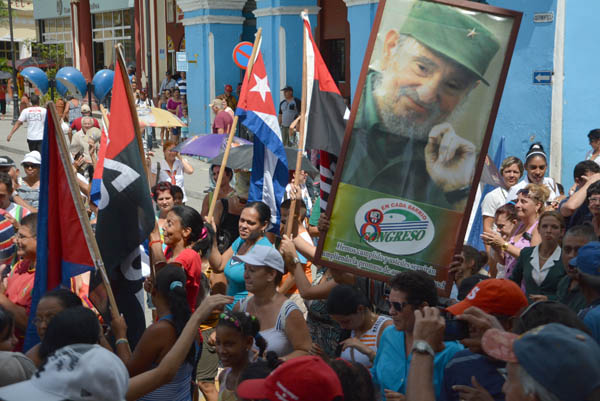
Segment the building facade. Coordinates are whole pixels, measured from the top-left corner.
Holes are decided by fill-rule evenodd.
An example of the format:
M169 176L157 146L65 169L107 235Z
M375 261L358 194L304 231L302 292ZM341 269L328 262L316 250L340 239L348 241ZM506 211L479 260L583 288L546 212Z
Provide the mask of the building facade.
M31 56L31 49L30 42L36 41L36 27L33 13L34 9L32 0L13 0L11 4L12 8L13 26L13 33L14 41L17 46L16 53L17 59L23 59ZM9 31L8 17L0 23L0 57L12 61L10 30Z

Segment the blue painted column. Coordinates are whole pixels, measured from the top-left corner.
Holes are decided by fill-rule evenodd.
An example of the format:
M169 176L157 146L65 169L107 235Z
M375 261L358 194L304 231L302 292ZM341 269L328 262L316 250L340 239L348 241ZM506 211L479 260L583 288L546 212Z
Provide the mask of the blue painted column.
M280 100L283 96L280 91L288 84L294 88L294 97L302 98L303 36L303 24L300 15L303 9L307 9L313 32L316 25L319 7L316 6L318 0L257 0L257 8L254 12L257 28L262 28L262 42L261 49L266 67L273 98L277 113Z
M346 4L348 12L347 17L350 27L350 50L351 94L353 100L356 89L367 47L373 23L376 13L379 0L344 0Z
M187 83L188 105L190 120L190 134L210 133L213 118L212 111L208 106L214 97L224 92L224 85L230 84L235 88L240 79L240 69L234 65L232 58L232 52L235 45L239 43L242 35L244 18L242 13L246 0L208 0L201 2L194 0L178 0L177 3L184 13L183 25L185 26L186 48L188 63Z

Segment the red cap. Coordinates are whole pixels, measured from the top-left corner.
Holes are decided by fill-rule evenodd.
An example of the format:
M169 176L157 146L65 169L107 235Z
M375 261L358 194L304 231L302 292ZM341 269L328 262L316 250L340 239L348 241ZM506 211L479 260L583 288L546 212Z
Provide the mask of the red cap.
M460 315L468 308L472 306L478 307L487 313L495 315L514 316L522 309L528 306L528 302L526 296L518 285L513 281L506 279L488 279L480 282L471 290L464 300L446 309L454 315Z
M267 399L273 401L330 401L337 397L343 397L343 391L338 377L334 370L320 358L315 356L302 356L287 361L274 370L267 378L246 380L239 384L237 391L238 396L245 399Z
M227 84L226 86L225 84L225 90L228 91L232 91L233 89L231 85Z

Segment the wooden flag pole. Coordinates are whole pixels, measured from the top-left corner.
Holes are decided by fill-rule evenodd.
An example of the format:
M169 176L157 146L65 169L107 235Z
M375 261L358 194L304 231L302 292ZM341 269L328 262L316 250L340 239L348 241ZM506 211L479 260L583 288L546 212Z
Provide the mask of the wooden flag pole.
M207 217L209 221L213 218L216 203L222 182L223 175L224 175L234 135L236 131L238 120L237 114L234 118L229 134L219 173L210 205ZM255 39L251 56L249 60L244 79L243 85L246 85L250 78L250 73L251 73L258 48L257 44L260 43L262 32L262 28L258 28Z
M75 174L72 168L71 156L69 152L60 126L55 106L53 102L48 102L47 109L51 114L53 121L55 134L58 146L58 150L63 166L69 187L75 206L80 223L83 229L84 236L95 267L101 274L102 279L105 285L111 308L118 316L118 308L102 259L89 219L87 216L77 183ZM52 190L61 190L59 187Z
M307 88L307 56L308 36L305 26L303 22L303 34L304 38L303 43L303 64L302 87L301 113L300 128L300 135L298 143L297 156L294 179L294 186L299 188L299 179L301 168L302 156L303 158L306 118ZM288 237L294 232L296 232L296 217L299 207L299 203L297 203L296 197L301 195L301 193L293 197L292 196L288 217L286 223L285 232ZM309 11L305 9L302 13L306 13Z
M108 114L106 108L102 105L100 105L100 108L102 115L103 122L106 129L106 135L108 136L109 123Z

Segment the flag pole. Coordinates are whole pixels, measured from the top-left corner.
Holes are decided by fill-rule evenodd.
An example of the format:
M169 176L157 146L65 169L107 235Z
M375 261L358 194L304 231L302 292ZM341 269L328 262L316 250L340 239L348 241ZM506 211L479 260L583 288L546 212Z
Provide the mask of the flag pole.
M117 58L124 84L125 84L127 97L132 118L136 137L142 162L148 183L150 183L148 167L145 161L146 157L144 150L139 120L130 81L128 76L122 49L122 44L118 43L115 47Z
M58 122L58 118L55 106L53 102L48 102L47 109L51 114L54 125L54 129L58 147L58 151L61 159L69 187L86 242L94 263L96 270L100 271L102 279L105 285L110 304L113 311L118 314L118 308L102 259L93 231L82 201L74 172L72 168L71 157L66 144L64 136Z
M299 173L301 170L301 165L304 148L306 118L307 88L307 56L308 36L304 22L303 24L303 64L302 87L301 113L300 126L300 134L298 143L297 156L294 179L294 186L299 187ZM298 213L299 203L297 203L296 196L292 197L288 217L286 223L285 232L288 237L295 231L294 228L296 225L296 214ZM306 8L302 13L302 15L308 12ZM298 196L301 194L295 194Z
M213 217L217 199L222 183L222 179L224 175L232 143L236 130L238 122L238 118L237 114L234 118L229 134L219 173L211 201L207 217L209 220ZM251 56L249 60L244 78L243 85L246 85L249 80L258 48L257 44L260 43L262 32L262 28L258 28L255 39Z
M106 135L108 135L109 124L109 120L108 115L106 108L102 105L100 105L100 108L102 115L103 122L106 129Z

